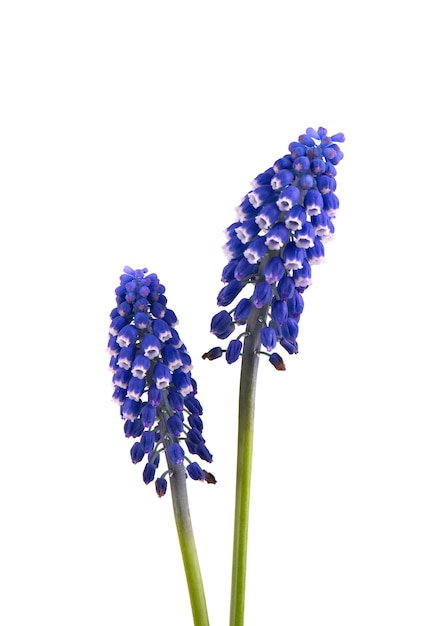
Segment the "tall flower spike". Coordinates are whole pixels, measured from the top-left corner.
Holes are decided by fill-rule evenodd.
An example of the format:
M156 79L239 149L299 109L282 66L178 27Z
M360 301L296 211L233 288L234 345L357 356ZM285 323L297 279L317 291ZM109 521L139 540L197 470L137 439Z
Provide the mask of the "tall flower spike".
M227 339L236 327L245 326L244 330L237 329L238 338L230 340L226 352L227 363L234 363L241 354L237 448L237 461L230 619L229 626L244 626L244 616L248 534L254 429L256 385L259 366L259 355L266 354L272 366L280 372L286 369L281 355L274 351L279 347L292 356L298 352L298 325L303 309L303 293L311 283L311 268L322 261L325 253L323 242L328 241L334 234L333 220L340 205L336 193L336 166L344 156L337 144L345 139L341 133L329 138L325 129L309 129L289 146L289 153L276 160L273 166L255 178L252 191L246 195L237 211L238 223L226 229L228 240L224 247L230 262L222 273L222 281L228 284L219 291L217 305L231 308L218 313L212 318L211 331L220 339ZM199 435L194 432L189 437L191 446L199 446ZM246 268L246 260L252 269ZM260 229L257 233L253 223Z
M160 497L166 493L167 483L164 474L156 479L161 451L167 454L167 463L184 466L185 452L181 444L193 427L185 422L186 416L190 425L201 411L201 406L196 397L196 384L190 373L192 365L186 347L173 327L178 321L174 312L166 307L165 289L155 274L148 274L146 268L138 270L126 267L116 290L116 306L111 313L108 348L112 357L113 383L114 387L113 398L120 406L125 435L136 440L130 451L131 461L136 464L145 461L143 479L146 484L155 481L156 492ZM189 449L189 453L196 454L207 462L212 462L212 456L207 449L198 447L196 452ZM202 475L203 471L197 462L188 462L194 469L194 478Z
M276 161L273 166L257 176L251 184L253 189L245 196L236 211L238 221L226 229L227 241L223 248L230 261L223 271L222 280L225 285L218 294L217 305L223 307L233 304L233 309L221 311L212 318L211 332L220 339L227 339L237 327L245 324L253 306L261 312L263 322L262 345L271 354L277 343L289 354L297 353L298 322L303 308L302 294L311 283L311 266L319 264L325 259L324 243L334 237L334 220L340 205L336 193L336 166L344 157L338 145L345 140L341 132L329 137L325 128L310 128L289 146L289 153ZM283 369L280 355L274 352L269 360L277 369ZM235 344L231 343L229 352L228 364L237 360L230 356ZM249 284L253 293L248 297L242 292ZM127 338L128 328L121 331Z

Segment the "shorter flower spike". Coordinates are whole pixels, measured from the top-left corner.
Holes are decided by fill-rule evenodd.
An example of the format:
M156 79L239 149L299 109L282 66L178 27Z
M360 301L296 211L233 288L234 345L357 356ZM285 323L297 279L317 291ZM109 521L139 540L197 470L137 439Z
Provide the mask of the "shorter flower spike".
M229 260L222 273L222 280L225 284L218 294L217 305L223 307L232 306L231 310L222 310L211 319L211 332L220 339L227 339L237 326L245 324L255 308L262 310L262 343L269 353L277 343L289 354L297 353L297 324L303 309L302 293L312 284L311 267L323 263L325 256L324 243L333 238L335 230L333 223L339 209L339 200L337 196L336 167L344 156L338 145L345 140L342 132L329 136L325 128L309 128L288 146L289 153L276 160L272 166L254 178L251 191L246 194L236 211L237 220L225 230L228 240L223 248ZM233 363L238 357L234 351L235 344L230 341L226 354L227 363ZM284 369L277 353L270 355L270 360L276 369ZM122 329L121 322L114 322L112 333L118 336ZM247 297L243 292L248 285L252 291ZM211 351L204 358L216 358Z
M190 374L192 363L186 348L174 326L179 322L175 314L168 306L165 291L156 274L148 274L146 269L136 270L126 267L116 290L116 307L112 310L108 344L108 350L112 358L110 365L113 372L113 399L118 403L124 424L124 435L135 440L130 450L131 461L135 464L145 461L142 480L147 484L154 482L157 495L161 497L166 493L169 464L184 466L185 453L182 444L185 439L190 453L196 455L207 462L212 462L212 456L204 444L203 434L202 407L196 396L198 386ZM219 335L235 328L232 317L224 312L217 324ZM197 463L188 463L195 480L206 480L206 476ZM156 477L160 461L160 453L165 450L168 468L160 477ZM194 446L190 449L187 437L191 430L196 433ZM222 348L215 348L212 352L214 359L219 351L222 356ZM185 424L186 417L190 425Z

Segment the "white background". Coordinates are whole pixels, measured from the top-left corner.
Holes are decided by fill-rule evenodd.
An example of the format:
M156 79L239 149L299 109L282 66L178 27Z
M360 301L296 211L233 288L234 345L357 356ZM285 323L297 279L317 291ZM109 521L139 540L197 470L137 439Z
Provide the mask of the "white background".
M221 282L223 231L234 219L234 209L256 175L274 163L309 125L347 135L337 183L341 206L336 239L326 246L326 264L315 268L300 327L300 355L288 358L284 374L262 361L258 390L246 618L246 625L347 626L444 625L446 621L445 382L444 230L445 226L444 26L439 2L267 2L137 1L17 2L3 3L0 16L1 80L2 431L0 455L2 516L0 621L7 626L192 624L169 496L161 500L141 480L142 466L132 466L117 407L110 399L112 388L106 351L108 316L123 265L157 271L180 321L178 329L192 356L217 485L190 484L189 494L212 626L227 624L231 557L238 365L202 361L201 354L218 342L208 332Z

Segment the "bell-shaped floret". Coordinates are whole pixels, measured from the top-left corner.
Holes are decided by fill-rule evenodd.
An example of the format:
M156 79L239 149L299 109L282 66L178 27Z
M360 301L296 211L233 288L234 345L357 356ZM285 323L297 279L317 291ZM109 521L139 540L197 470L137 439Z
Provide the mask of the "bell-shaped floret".
M239 339L234 339L229 342L226 352L226 360L229 364L233 363L238 360L242 349L242 343Z
M261 329L260 338L262 344L269 353L275 348L277 341L276 333L273 328L268 326Z
M284 189L280 192L279 197L276 203L278 207L281 211L289 211L291 208L299 203L300 192L294 185L290 185Z
M270 284L274 284L280 280L284 274L285 270L283 262L281 258L276 255L269 260L264 269L263 274L264 272L265 281Z
M214 316L211 321L211 327L210 332L220 339L225 339L233 332L234 328L234 323L230 314L226 311L221 311Z
M190 477L194 480L204 481L205 480L205 476L203 471L199 464L196 462L191 462L187 467L187 471Z
M267 247L271 250L279 250L288 242L290 235L289 231L283 223L279 222L274 225L265 235L265 242Z
M172 464L182 464L184 460L184 451L178 443L171 443L167 448L167 456L169 460Z
M136 328L130 324L128 324L120 330L116 340L118 344L121 348L125 348L136 342L135 341L138 336L138 332Z
M255 307L259 309L266 305L271 300L272 294L272 289L271 285L264 281L260 281L256 286L254 290L253 297L253 302Z
M153 359L159 356L161 349L161 344L158 338L154 334L148 333L141 339L141 348L145 356L149 358L149 359Z

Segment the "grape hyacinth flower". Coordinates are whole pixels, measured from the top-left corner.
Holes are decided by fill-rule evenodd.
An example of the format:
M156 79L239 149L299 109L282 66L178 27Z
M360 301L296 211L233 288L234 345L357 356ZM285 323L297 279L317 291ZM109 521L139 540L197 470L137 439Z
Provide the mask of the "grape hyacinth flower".
M231 339L226 349L217 346L202 355L211 361L226 352L226 361L233 364L241 356L235 512L230 618L230 626L243 626L247 554L248 528L256 388L259 354L267 354L269 361L278 372L286 369L283 359L275 350L278 346L290 355L298 352L298 325L304 306L303 294L311 283L312 266L322 263L325 253L324 244L334 236L334 222L339 206L336 190L336 167L344 156L338 145L345 140L342 132L329 136L325 128L309 129L289 146L289 152L253 180L252 191L247 193L236 210L237 220L226 231L227 241L223 248L228 261L222 272L223 287L217 297L217 306L226 307L211 319L211 332L219 339L227 339L236 329L240 330L236 339Z
M338 145L345 140L342 132L329 136L325 127L316 129L310 128L289 146L289 153L276 161L274 165L256 177L252 183L252 191L248 192L236 210L238 221L225 230L228 240L223 248L229 262L222 271L222 280L225 284L218 294L217 304L225 308L232 304L247 286L251 286L252 295L242 297L232 309L221 311L214 316L211 323L211 331L218 339L226 339L237 329L247 324L250 315L261 319L260 339L262 350L270 356L277 344L289 354L298 353L298 324L303 308L302 294L311 284L311 267L321 263L325 255L324 244L334 237L334 222L339 206L336 190L336 167L344 156ZM274 358L269 361L279 370L285 369L284 362ZM227 363L236 362L233 349ZM289 329L288 321L292 321L293 331Z
M147 484L155 480L162 451L166 452L167 458L174 464L183 463L184 451L179 442L186 440L195 416L203 413L198 401L191 403L196 395L196 384L190 374L190 359L186 347L174 329L177 322L176 316L167 306L165 291L156 274L148 274L147 269L137 270L125 267L116 292L116 307L112 310L109 337L110 366L113 371L114 398L120 406L121 416L124 420L125 436L136 440L131 449L131 458L134 464L145 460L143 479ZM212 456L203 443L203 447L194 452L206 462L212 462ZM173 432L169 427L169 421L174 417L180 427ZM164 495L165 489L159 489L159 482L156 490L159 495ZM168 476L168 469L161 478ZM200 474L199 470L195 470L195 475Z
M202 406L196 397L197 385L190 373L192 364L185 345L174 327L178 321L174 312L168 308L164 288L156 274L148 274L147 268L136 270L126 266L116 290L116 306L111 313L108 347L111 356L110 367L113 372L113 399L119 404L125 436L135 440L129 452L133 464L144 463L142 475L145 484L154 483L156 493L160 498L166 494L169 479L177 531L187 580L194 623L207 626L209 622L200 568L191 523L186 486L186 478L212 484L216 482L214 476L188 455L195 455L208 464L212 462L212 455L206 446L203 435ZM164 453L167 468L159 477L161 454Z
M337 166L344 156L339 146L344 140L342 132L329 136L325 128L308 128L296 141L289 144L288 152L255 178L236 210L236 219L225 230L227 240L223 247L227 260L221 274L222 285L215 300L220 309L212 318L209 331L225 345L212 347L201 358L211 361L224 357L229 365L241 361L240 376L231 597L229 626L243 626L245 594L256 387L259 364L264 357L278 372L287 369L280 352L291 355L298 353L299 322L304 308L304 294L312 282L312 268L325 260L325 244L333 238L339 205L337 194ZM216 483L215 477L202 466L214 460L204 438L203 410L197 395L197 384L191 374L192 360L176 328L179 320L168 306L164 288L156 274L149 274L146 268L137 270L125 267L116 291L116 307L112 310L108 342L114 401L119 405L125 437L131 439L130 457L133 464L141 464L144 484L152 483L159 498L170 491L195 626L209 626L204 590L191 523L186 485L197 482Z

